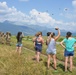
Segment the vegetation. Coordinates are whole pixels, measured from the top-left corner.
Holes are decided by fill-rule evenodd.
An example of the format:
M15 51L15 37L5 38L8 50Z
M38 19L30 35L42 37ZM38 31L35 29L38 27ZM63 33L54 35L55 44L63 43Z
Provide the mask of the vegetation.
M53 68L53 65L51 61L50 67L49 71L46 66L47 59L46 55L41 55L41 59L43 60L38 63L34 60L33 59L35 55L34 49L33 47L33 43L32 41L33 36L30 37L29 35L29 37L31 40L27 39L27 35L23 40L23 45L24 47L22 49L22 54L20 56L15 52L16 46L16 37L14 36L12 36L11 41L11 43L12 41L11 46L6 45L4 44L0 44L0 75L66 75L64 74L69 75L75 75L76 70L74 69L76 68L73 68L73 72L71 74L70 71L66 72L64 72L64 66L62 62L58 61L57 60L57 65L58 69L56 72ZM59 45L57 45L57 58L60 60L64 61L64 59L63 52L64 52L63 48ZM46 51L47 47L44 43L43 48L43 49L42 53L45 54L46 54ZM76 65L76 58L75 60L76 56L76 52L75 51L74 61L74 65ZM46 37L43 38L46 40ZM28 50L29 48L31 50ZM25 46L26 48L24 48ZM28 49L26 49L27 47Z
M57 58L62 61L64 61L64 49L60 46L62 45L58 44L56 45L57 49ZM34 50L33 44L32 40L27 40L23 39L23 43L24 47L28 48L29 49ZM46 51L47 47L45 43L44 43L43 47L42 54L46 55ZM74 62L75 67L76 65L76 49L75 47L75 51ZM64 38L65 37L60 37L58 40L58 42L62 41ZM44 37L44 40L46 40L46 37ZM31 39L33 38L32 36Z

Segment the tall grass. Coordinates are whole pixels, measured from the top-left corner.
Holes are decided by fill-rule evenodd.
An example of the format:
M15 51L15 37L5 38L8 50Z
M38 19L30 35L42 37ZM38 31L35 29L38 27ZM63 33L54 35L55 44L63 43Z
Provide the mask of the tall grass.
M57 57L59 60L64 61L64 50L60 44L56 45L56 48L57 48ZM23 40L23 44L27 48L32 50L34 50L33 43L32 40L31 41L30 40L26 40L25 39ZM47 47L45 43L43 44L43 47L42 47L42 53L46 55L46 49L47 49ZM75 50L74 58L73 58L74 60L73 60L74 64L76 66L76 49ZM61 37L58 39L58 42L62 41L64 39L64 37ZM46 37L44 37L44 41L46 41ZM32 39L32 38L31 38Z
M47 58L46 56L42 55L41 54L42 62L41 60L38 64L35 60L32 60L33 57L34 59L35 53L31 51L24 48L22 48L22 52L20 56L15 52L16 48L16 41L15 37L11 37L13 38L11 39L13 44L11 46L5 45L1 44L3 45L0 44L0 75L65 75L63 74L70 75L75 75L76 70L75 69L74 67L73 72L74 73L70 73L69 70L66 74L63 70L64 70L64 67L62 63L61 62L57 62L58 71L56 73L54 70L52 66L53 66L53 64L50 64L50 69L48 70L46 66ZM23 39L23 45L26 47L32 49L30 50L34 50L32 41ZM56 46L58 47L57 50L58 53L57 52L57 57L61 60L64 60L60 58L62 57L63 59L61 52L63 51L61 47L60 46ZM43 50L44 52L42 53L45 53L47 47L44 45L43 46ZM52 63L52 59L51 62ZM59 53L59 56L58 54Z

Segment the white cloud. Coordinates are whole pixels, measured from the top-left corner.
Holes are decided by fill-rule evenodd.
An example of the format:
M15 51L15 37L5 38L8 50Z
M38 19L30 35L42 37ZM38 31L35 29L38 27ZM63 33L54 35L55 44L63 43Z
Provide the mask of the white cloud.
M67 20L67 19L71 21L76 21L76 0L72 0L72 4L73 8L72 9L68 8L64 8L64 10L65 12L60 13L60 17L61 16Z
M72 28L76 28L76 22L68 22L64 23L63 21L54 20L56 19L52 18L48 12L42 12L35 10L37 9L32 9L29 13L29 15L25 15L27 14L17 10L14 6L10 7L8 7L6 2L0 2L0 22L2 22L6 20L10 21L18 25L23 25L28 24L39 25L46 26L44 25L55 27L59 27L59 28L67 30L67 28L70 30L72 30ZM74 17L76 18L75 15ZM62 13L61 15L63 15ZM70 16L72 16L71 14Z
M76 9L76 0L73 0L72 3L72 4Z
M76 29L76 22L68 22L63 24L65 24L65 26L66 29L64 30L66 30L70 31L68 30L75 31Z
M72 21L76 21L76 13L74 12L70 12L72 13L60 13L60 16L64 17L66 17L64 18Z
M53 25L55 23L55 19L54 19L51 17L50 16L48 13L44 12L40 12L35 9L34 9L30 11L30 16L33 17L31 18L35 20L37 24L40 23L45 24L49 24Z
M1 3L0 1L0 9L5 9L5 11L8 7L6 3L6 2Z
M32 9L29 14L30 15L27 15L23 13L20 11L18 11L13 5L10 9L7 5L6 2L2 2L2 4L0 1L0 15L1 13L0 18L1 16L0 21L3 21L8 20L13 22L17 24L19 24L19 23L23 25L23 24L28 23L28 24L41 25L47 24L52 25L54 25L57 21L50 16L47 12L40 12L35 9ZM7 9L4 9L5 8Z

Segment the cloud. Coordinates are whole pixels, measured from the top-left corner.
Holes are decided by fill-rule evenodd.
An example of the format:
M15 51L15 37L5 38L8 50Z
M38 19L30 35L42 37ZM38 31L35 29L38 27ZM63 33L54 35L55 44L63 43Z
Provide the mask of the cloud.
M0 1L0 9L5 9L5 11L8 7L6 4L6 2L2 2L2 4Z
M76 21L76 0L72 0L72 4L73 8L72 9L68 8L64 8L64 12L60 13L60 16L64 17L64 18L69 20L72 21Z
M72 12L68 13L69 12L65 13L60 13L60 16L64 17L66 21L67 20L72 21L76 21L76 12Z
M41 24L50 24L51 22L52 26L55 22L55 19L54 19L51 17L50 16L47 12L40 12L35 9L33 9L30 11L30 15L32 19L36 21L37 25L38 23Z
M2 2L2 4L0 1L0 18L1 16L0 21L3 21L8 20L13 22L14 23L24 25L25 23L29 24L40 25L44 25L44 24L48 25L46 24L50 25L54 25L57 21L50 16L49 13L45 12L41 12L36 10L37 9L32 9L29 13L29 15L27 15L24 13L20 11L19 11L13 6L10 8L8 7L6 2Z
M51 16L50 15L48 12L41 12L35 9L33 9L29 12L28 16L27 14L22 12L18 10L13 6L12 7L8 7L6 2L0 2L0 22L4 22L6 20L10 21L15 24L20 25L26 25L24 24L29 25L33 25L31 24L36 25L44 26L53 27L59 27L59 28L67 30L67 27L69 30L73 30L71 29L74 28L76 28L76 22L64 22L63 20L61 21L55 19ZM72 16L72 15L67 14L69 15L67 16ZM73 14L74 18L73 16L74 19L76 18ZM63 16L64 16L64 14L60 14ZM76 29L74 29L75 31Z
M71 31L75 31L76 29L76 22L72 22L74 21L70 22L63 23L65 24L64 29L65 27L65 30Z
M2 22L6 20L11 21L18 22L16 21L21 21L23 17L24 19L25 15L25 14L20 11L18 11L13 5L10 9L7 5L6 2L2 2L2 4L0 1L0 15L1 19L0 17L0 22Z
M73 0L72 3L72 4L76 9L76 0Z

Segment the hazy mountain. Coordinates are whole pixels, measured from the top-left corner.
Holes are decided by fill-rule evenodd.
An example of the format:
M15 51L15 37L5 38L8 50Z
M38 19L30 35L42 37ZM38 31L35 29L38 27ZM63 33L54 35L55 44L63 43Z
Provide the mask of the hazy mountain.
M7 21L6 21L2 23L0 23L0 31L5 32L9 31L10 32L13 34L17 34L18 31L21 31L25 33L25 35L30 34L30 31L32 34L33 31L34 30L26 26L21 26L13 24Z
M47 35L45 34L49 31L54 32L57 34L57 31L53 28L48 28L43 26L33 25L26 25L24 26L12 24L12 23L8 21L4 21L6 22L0 23L0 31L5 32L9 31L10 32L15 35L16 35L18 31L22 31L25 35L35 35L36 32L41 31L42 31L43 35ZM66 35L66 31L65 30L61 30L61 35ZM75 33L74 32L74 34L75 34Z
M17 34L18 31L22 31L25 35L34 35L36 32L41 31L42 31L45 36L46 34L46 32L50 30L51 30L53 29L42 27L43 26L33 25L26 25L24 26L12 24L12 23L8 21L4 21L3 23L0 23L0 31L5 32L9 31L10 32L13 34Z

